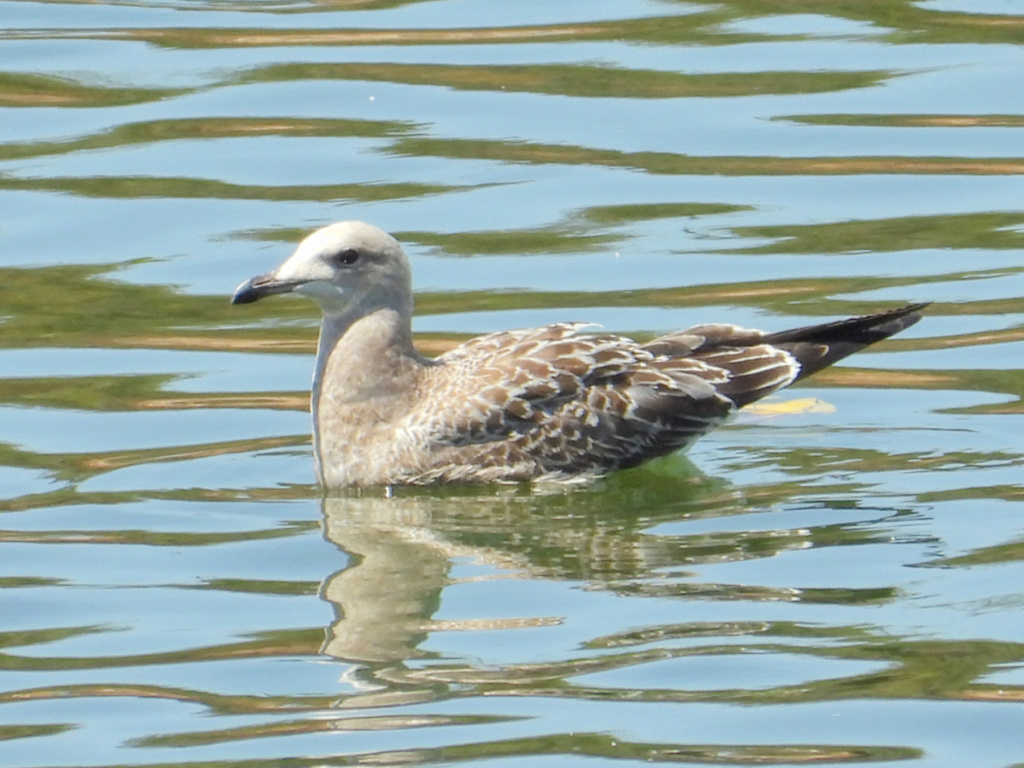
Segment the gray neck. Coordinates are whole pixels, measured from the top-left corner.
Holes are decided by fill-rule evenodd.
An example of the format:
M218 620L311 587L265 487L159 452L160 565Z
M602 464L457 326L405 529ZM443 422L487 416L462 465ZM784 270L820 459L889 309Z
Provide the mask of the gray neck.
M340 432L350 425L354 428L352 415L357 412L366 415L383 412L394 399L406 399L416 383L419 370L429 363L413 349L409 313L390 308L383 308L367 313L325 314L321 327L312 391L313 438L319 476L324 435L330 430L332 442L343 437Z

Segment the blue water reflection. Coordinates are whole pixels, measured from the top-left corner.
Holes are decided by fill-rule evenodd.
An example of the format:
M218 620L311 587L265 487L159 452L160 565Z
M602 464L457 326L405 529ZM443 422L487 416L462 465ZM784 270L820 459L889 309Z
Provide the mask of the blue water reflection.
M0 767L171 765L275 766L395 764L722 765L860 764L1001 767L1020 761L1022 494L1022 282L1020 9L1014 2L756 3L344 0L168 3L0 3L0 211ZM345 218L367 219L399 235L414 262L419 343L433 355L471 333L577 319L645 336L711 320L777 330L916 301L934 301L920 325L737 417L692 450L584 487L403 489L323 496L314 483L306 404L318 317L299 299L232 308L227 297L241 280L277 265L309 229Z

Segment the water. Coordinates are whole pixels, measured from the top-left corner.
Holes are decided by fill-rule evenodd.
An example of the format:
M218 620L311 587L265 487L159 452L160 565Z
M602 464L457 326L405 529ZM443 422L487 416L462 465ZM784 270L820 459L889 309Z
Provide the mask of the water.
M0 4L0 766L315 766L470 763L475 766L638 764L1008 766L1022 761L1024 525L1020 362L1024 231L1020 46L1024 20L1017 2L750 3L612 2L210 2ZM414 260L420 344L434 353L470 333L562 320L594 320L612 331L649 335L712 319L776 329L918 301L935 301L920 325L740 417L691 451L579 489L454 488L322 497L313 484L306 403L317 319L312 305L285 299L232 308L226 298L241 280L276 265L309 229L342 218L363 218L398 234Z

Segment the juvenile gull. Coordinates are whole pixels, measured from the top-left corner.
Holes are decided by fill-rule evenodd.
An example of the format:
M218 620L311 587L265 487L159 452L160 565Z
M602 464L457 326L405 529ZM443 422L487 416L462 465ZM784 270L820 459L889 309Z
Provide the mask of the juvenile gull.
M328 487L444 482L506 482L530 480L562 480L599 475L686 447L739 409L917 322L922 303L882 313L771 334L726 324L698 325L642 344L613 334L580 332L586 323L565 323L489 334L469 341L435 359L424 358L412 347L412 299L410 265L399 243L384 231L363 222L351 221L330 225L310 234L278 269L240 284L231 300L238 305L290 291L312 298L324 310L312 388L313 440L319 482Z

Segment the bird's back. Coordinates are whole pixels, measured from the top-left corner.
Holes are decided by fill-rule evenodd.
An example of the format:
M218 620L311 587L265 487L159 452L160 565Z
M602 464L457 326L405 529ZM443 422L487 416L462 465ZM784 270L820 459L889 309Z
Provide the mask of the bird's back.
M425 391L430 393L403 426L416 434L429 458L406 482L562 479L593 476L678 450L716 427L735 410L782 388L794 381L916 322L918 306L887 313L774 334L725 325L701 325L642 344L611 334L579 332L586 324L556 324L533 329L496 333L474 339L444 355L426 372Z

